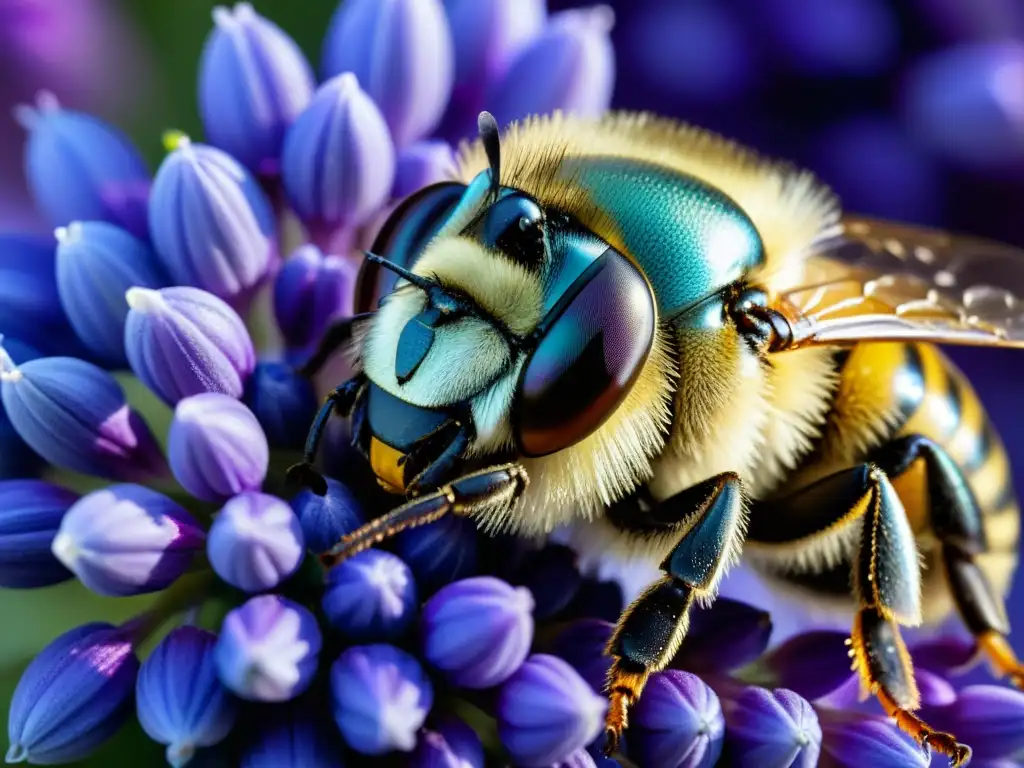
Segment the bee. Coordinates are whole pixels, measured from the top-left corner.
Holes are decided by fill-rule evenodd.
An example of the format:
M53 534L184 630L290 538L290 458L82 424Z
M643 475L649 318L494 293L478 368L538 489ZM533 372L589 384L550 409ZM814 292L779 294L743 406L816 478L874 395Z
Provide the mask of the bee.
M1020 517L1004 448L969 382L935 343L1023 347L1024 253L1009 246L845 214L831 191L805 171L767 159L708 132L646 114L613 113L596 120L556 114L528 119L500 132L492 116L481 114L479 139L462 147L454 177L412 195L393 212L364 263L358 292L364 312L332 328L304 370L312 376L339 347L355 354L355 376L330 393L311 428L304 461L290 470L293 479L323 493L326 485L313 466L322 429L334 411L350 419L351 439L382 488L405 500L320 556L328 567L407 528L453 514L473 518L483 530L542 536L561 529L578 549L653 559L664 574L624 610L609 644L607 743L613 752L650 675L668 665L686 635L690 607L714 600L722 575L741 557L780 586L851 609L851 658L864 687L904 731L962 765L971 749L918 717L919 695L901 628L936 623L955 610L1000 674L1024 686L1024 669L1010 648L1004 600L1015 566Z

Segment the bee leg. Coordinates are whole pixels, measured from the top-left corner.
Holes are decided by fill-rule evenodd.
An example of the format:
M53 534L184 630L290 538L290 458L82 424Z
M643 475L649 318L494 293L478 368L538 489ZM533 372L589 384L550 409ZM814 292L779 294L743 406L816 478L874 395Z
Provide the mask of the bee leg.
M887 474L877 464L862 464L824 478L788 496L752 506L747 551L756 557L759 548L770 554L773 547L783 546L793 551L806 551L816 546L829 548L838 562L846 558L843 553L852 551L852 586L859 608L853 623L850 642L853 667L860 677L863 690L875 696L888 714L904 732L945 755L958 767L970 757L970 748L957 742L954 735L936 730L915 714L920 702L912 663L899 628L921 623L920 568L915 540L904 507Z
M607 754L616 751L620 737L627 727L629 710L639 698L650 674L664 669L676 653L688 629L688 610L695 600L712 599L724 570L740 551L743 526L743 502L738 476L725 472L662 502L654 509L636 515L612 514L609 519L620 528L639 534L682 532L681 537L660 566L666 575L648 588L624 611L605 651L614 658L607 681L609 708L606 719Z
M959 467L940 446L924 437L913 435L895 441L881 448L877 460L881 465L890 464L889 475L893 477L906 471L917 461L924 462L931 529L939 540L945 574L955 604L965 625L977 639L980 648L991 661L999 675L1008 678L1016 687L1024 687L1024 668L1007 641L1010 628L1003 601L974 559L988 549L980 510L969 485Z
M356 326L371 317L373 313L366 313L349 317L343 318L330 325L323 334L316 350L297 372L304 377L311 378L319 372L335 352L351 341Z
M369 522L341 539L334 547L319 556L325 568L330 568L360 552L394 536L404 530L433 522L448 514L472 517L501 505L511 505L518 499L528 484L528 477L524 468L519 464L511 463L478 471L459 478L430 494L414 499L382 516Z
M313 467L324 430L332 414L336 411L343 416L347 416L355 406L364 391L366 382L364 374L359 374L329 393L315 417L308 434L304 449L304 453L302 461L289 467L286 474L286 479L293 484L310 488L316 494L322 496L326 495L327 489L326 481Z

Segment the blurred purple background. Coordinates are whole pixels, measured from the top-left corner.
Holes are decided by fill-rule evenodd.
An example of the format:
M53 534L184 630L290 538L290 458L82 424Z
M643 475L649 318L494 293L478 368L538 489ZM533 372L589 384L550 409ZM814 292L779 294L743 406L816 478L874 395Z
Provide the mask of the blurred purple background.
M615 102L618 107L651 110L697 123L814 169L839 192L851 210L999 238L1024 246L1024 1L1014 0L611 0L617 19L613 36L619 60ZM210 25L211 2L168 3L151 0L0 0L0 226L0 230L39 228L25 198L21 167L22 133L13 122L2 119L16 102L28 101L39 88L52 89L63 103L95 111L126 126L155 161L160 130L171 126L198 132L194 91L199 50ZM1024 356L1011 352L960 350L953 354L976 384L1007 442L1020 488L1024 489L1024 440L1019 405ZM338 0L266 1L253 4L292 34L315 60L326 20ZM551 11L590 3L548 0ZM1013 603L1022 603L1024 577L1019 572ZM1015 638L1017 649L1024 651L1024 631Z

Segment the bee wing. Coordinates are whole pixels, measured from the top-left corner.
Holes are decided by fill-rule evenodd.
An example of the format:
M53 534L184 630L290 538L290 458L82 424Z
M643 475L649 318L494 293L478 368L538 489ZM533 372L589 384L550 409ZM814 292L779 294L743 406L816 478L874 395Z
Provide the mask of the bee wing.
M837 231L816 245L810 258L803 262L797 285L779 291L776 308L788 318L794 330L793 347L850 344L866 340L915 340L949 344L1024 347L1024 250L998 243L921 228L857 217L846 217Z

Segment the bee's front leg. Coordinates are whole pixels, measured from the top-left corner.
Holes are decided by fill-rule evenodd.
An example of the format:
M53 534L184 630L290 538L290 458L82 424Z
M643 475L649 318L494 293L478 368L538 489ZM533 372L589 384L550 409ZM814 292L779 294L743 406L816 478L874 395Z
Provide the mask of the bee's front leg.
M650 674L666 667L675 654L687 631L689 608L695 600L713 598L725 569L738 554L742 541L744 509L739 479L734 473L723 473L657 504L654 509L642 511L621 504L609 511L609 521L623 530L641 535L683 534L660 566L666 575L648 588L623 612L606 651L613 659L608 679L609 708L606 720L607 753L614 752L627 725L629 709L639 698Z

